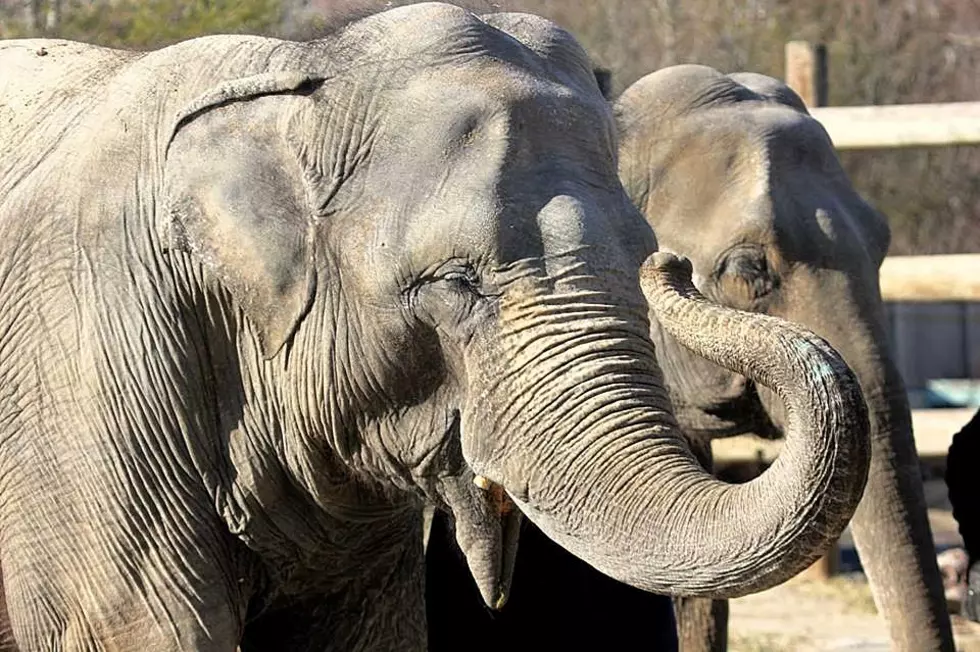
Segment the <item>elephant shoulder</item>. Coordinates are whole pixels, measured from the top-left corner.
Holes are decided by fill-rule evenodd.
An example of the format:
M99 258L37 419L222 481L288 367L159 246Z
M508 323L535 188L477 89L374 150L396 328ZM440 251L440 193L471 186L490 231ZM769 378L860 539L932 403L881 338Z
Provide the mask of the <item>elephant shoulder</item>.
M136 54L87 44L55 39L25 39L8 41L0 45L0 78L0 141L6 154L0 162L0 188L20 173L36 168L41 158L52 150L87 107L99 101L106 79Z
M0 43L0 95L5 99L1 106L7 111L19 111L23 113L35 113L54 102L76 99L85 92L93 93L100 79L111 75L118 67L139 54L89 44L57 39L18 39Z

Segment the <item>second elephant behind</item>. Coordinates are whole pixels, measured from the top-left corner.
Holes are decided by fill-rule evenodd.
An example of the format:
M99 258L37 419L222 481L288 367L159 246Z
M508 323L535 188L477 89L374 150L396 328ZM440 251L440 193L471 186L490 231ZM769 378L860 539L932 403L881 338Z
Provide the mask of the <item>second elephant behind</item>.
M859 197L843 170L825 131L808 113L801 99L779 80L751 73L726 75L705 66L681 65L655 72L636 82L615 102L620 137L619 172L628 193L653 226L662 248L684 254L693 262L696 286L711 300L742 310L776 315L808 326L838 349L859 378L869 407L873 441L872 466L864 498L851 527L878 607L888 622L894 649L912 651L953 650L953 640L926 512L905 388L888 347L884 312L878 284L878 269L888 249L890 235L886 220ZM652 335L682 428L710 465L710 439L744 433L779 436L785 421L784 407L764 388L692 354L662 331L651 314ZM509 614L498 621L489 612L475 616L477 622L502 640L525 640L529 621L541 629L614 631L625 640L642 640L650 621L629 616L640 610L662 614L663 599L616 584L602 583L602 591L585 590L555 589L549 596L548 619ZM726 606L697 600L678 602L679 629L683 649L725 649ZM513 587L515 597L528 585L541 595L539 568L574 563L560 548L534 548L535 560L520 552ZM430 629L435 634L480 605L455 601L451 610L429 608ZM453 562L429 553L430 573L447 573ZM443 605L440 583L431 583L428 600ZM593 613L587 622L572 614Z

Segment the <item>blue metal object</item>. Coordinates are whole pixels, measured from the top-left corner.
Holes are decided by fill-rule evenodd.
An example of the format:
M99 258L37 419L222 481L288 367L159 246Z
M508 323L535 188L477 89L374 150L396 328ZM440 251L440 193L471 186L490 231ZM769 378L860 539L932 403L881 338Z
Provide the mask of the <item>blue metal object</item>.
M980 407L980 380L974 379L935 379L926 381L925 399L926 407L933 408L966 407Z

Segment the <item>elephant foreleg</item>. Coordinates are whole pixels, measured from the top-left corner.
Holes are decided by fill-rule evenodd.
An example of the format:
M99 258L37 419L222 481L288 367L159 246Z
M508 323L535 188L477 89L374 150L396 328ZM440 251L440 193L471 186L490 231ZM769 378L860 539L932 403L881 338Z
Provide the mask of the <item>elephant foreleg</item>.
M373 568L360 564L361 575L339 584L335 574L309 569L296 573L284 583L271 580L267 587L273 596L267 603L263 597L253 601L240 644L240 652L321 652L329 650L348 652L369 652L384 650L411 652L426 652L426 624L424 598L424 568L421 555L421 533L420 528L409 530L404 549L394 549Z
M2 569L0 569L0 652L18 652L18 648L14 639L6 606L6 600L3 582Z

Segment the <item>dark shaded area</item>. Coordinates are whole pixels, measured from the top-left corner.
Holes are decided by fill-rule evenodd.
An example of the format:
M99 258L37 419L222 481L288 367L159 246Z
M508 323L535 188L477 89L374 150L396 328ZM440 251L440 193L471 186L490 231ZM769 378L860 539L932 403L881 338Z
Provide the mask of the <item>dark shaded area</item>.
M526 520L521 536L511 597L502 611L494 612L485 606L453 537L451 521L438 511L434 518L427 551L426 594L430 652L456 652L462 649L472 652L539 650L585 651L600 650L669 652L678 649L672 603L669 598L638 590L607 577L562 549Z
M948 453L945 477L950 502L969 558L968 593L963 608L964 615L972 620L980 622L980 509L978 509L977 492L976 468L980 458L980 409L971 420L954 436Z

